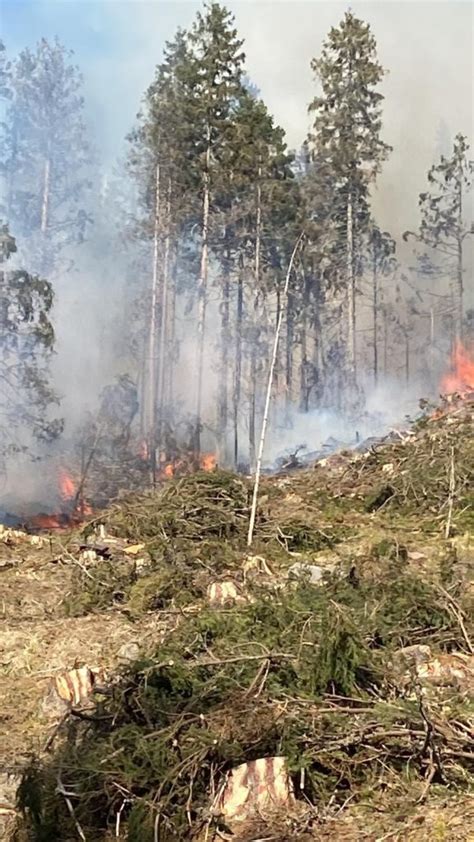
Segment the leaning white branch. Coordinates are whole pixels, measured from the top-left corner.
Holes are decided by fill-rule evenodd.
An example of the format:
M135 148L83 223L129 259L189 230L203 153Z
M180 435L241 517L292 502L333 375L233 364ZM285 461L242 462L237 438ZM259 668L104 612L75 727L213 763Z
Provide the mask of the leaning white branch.
M304 235L302 232L296 242L290 259L286 276L283 292L283 303L280 310L276 328L271 362L268 381L265 405L257 460L252 502L247 541L247 545L251 547L255 523L262 460L272 391L274 372L277 357L280 335L285 309L284 303L287 301L288 290L292 270L297 251Z

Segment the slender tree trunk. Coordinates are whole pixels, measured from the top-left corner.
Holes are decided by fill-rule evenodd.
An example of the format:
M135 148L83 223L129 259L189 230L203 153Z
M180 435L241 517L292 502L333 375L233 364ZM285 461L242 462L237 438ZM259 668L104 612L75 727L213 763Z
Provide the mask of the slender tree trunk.
M203 379L204 355L205 328L207 301L208 263L209 235L210 195L210 129L208 125L207 134L207 143L205 165L203 176L203 201L200 272L198 284L198 366L197 389L196 432L196 440L197 458L201 450L201 426Z
M303 291L302 302L301 325L301 351L300 374L300 390L299 403L300 411L308 412L308 400L309 396L308 389L308 359L307 336L308 300L308 282L306 270L303 267Z
M158 422L157 439L161 449L162 443L163 419L165 400L165 370L168 342L168 303L169 281L171 207L171 191L172 187L170 178L168 178L166 205L166 231L164 247L163 267L161 291L161 300L158 365L157 392Z
M357 380L356 333L356 293L354 249L353 197L350 190L348 197L347 204L347 273L348 295L348 338L349 376L351 387L355 387Z
M280 309L278 320L276 326L271 360L267 385L266 395L258 453L257 458L256 469L247 539L247 546L252 545L257 509L259 486L266 432L268 422L275 368L278 352L279 341L284 312ZM297 251L302 240L303 235L301 234L295 244L288 266L283 292L284 299L286 299L293 265Z
M293 342L294 338L293 321L293 297L290 292L287 297L286 316L286 349L285 372L286 388L285 401L287 412L290 406L292 397L293 361Z
M410 381L410 348L409 333L407 329L405 332L405 376L406 384L409 385Z
M221 359L219 377L218 408L218 430L219 452L219 463L226 463L226 449L228 422L228 386L229 342L230 304L230 281L229 277L230 261L230 256L228 248L226 246L224 257L221 314ZM225 234L225 239L227 239L227 230Z
M276 394L278 394L280 383L280 359L277 357L274 368L274 376L275 390ZM275 325L279 325L278 324L280 320L281 306L281 293L279 285L276 292L276 318Z
M170 299L169 314L168 337L168 354L169 364L167 374L166 397L166 404L172 410L174 395L174 374L177 354L176 339L176 307L177 291L176 287L178 266L178 256L176 246L175 246L173 258L172 279L172 285Z
M384 309L383 315L384 337L384 342L383 346L384 352L384 377L387 378L388 366L388 318L386 309Z
M251 473L255 470L256 454L256 390L257 368L257 352L254 346L251 350L249 379L250 377L249 400L249 420L248 424L249 430L249 460Z
M463 265L463 240L462 236L463 220L462 216L463 210L463 198L462 191L463 177L462 166L461 164L459 175L459 184L458 188L459 192L458 215L457 255L456 284L455 309L455 343L461 343L463 338L464 302Z
M378 297L378 284L377 261L376 247L374 243L373 266L373 300L372 304L373 308L373 365L374 385L377 386L379 373L378 368L378 308L379 304Z
M147 355L147 375L145 385L146 393L145 397L146 411L146 426L148 445L148 450L151 466L151 481L154 486L156 479L156 388L157 384L156 367L156 340L158 293L159 228L160 224L160 165L157 163L155 174L155 204L153 248L151 303Z
M234 445L234 451L233 456L235 467L238 463L239 447L238 426L241 391L242 357L242 334L243 312L243 266L241 262L238 280L237 293L236 334L236 356L234 380L233 409Z
M256 390L257 368L257 344L259 333L259 328L257 324L258 310L258 297L260 289L261 259L262 202L261 183L262 169L259 165L256 195L256 212L255 217L256 225L255 248L254 282L253 319L250 355L249 414L248 422L249 440L249 458L251 471L255 470L256 454L255 430L256 426Z

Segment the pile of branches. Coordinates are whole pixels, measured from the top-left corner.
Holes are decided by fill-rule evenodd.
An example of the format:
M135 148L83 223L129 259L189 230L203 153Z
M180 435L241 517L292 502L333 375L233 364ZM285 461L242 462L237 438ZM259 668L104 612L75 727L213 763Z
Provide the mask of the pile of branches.
M181 607L203 599L210 584L222 575L230 574L242 579L242 560L247 550L247 537L252 485L243 478L224 471L200 471L172 481L153 491L131 496L115 504L89 523L82 533L84 541L101 525L110 533L142 546L147 559L146 569L138 573L132 557L104 557L87 570L81 565L76 566L66 604L68 613L75 616L115 606L127 609L134 617L150 610ZM302 516L276 517L268 500L269 493L276 499L285 497L282 491L269 489L262 497L257 516L254 552L270 553L272 561L282 559L287 567L291 560L287 550L315 551L332 545L342 538L343 526L326 525L321 530L319 514L315 519L308 509Z
M383 580L377 582L335 577L316 588L307 583L282 590L277 598L253 589L246 604L223 611L207 609L183 621L164 644L126 670L98 701L94 715L75 714L66 746L48 763L34 766L25 777L19 798L30 840L63 840L74 837L78 827L86 839L105 840L108 832L127 833L128 842L215 837L229 830L222 818L211 811L212 797L231 768L259 757L285 755L298 799L312 806L315 824L330 806L342 809L348 801L365 801L370 791L414 791L422 801L432 785L467 790L474 781L474 754L472 750L472 708L461 690L425 692L415 678L400 682L398 649L411 644L427 644L437 651L465 650L466 635L473 632L449 608L451 599L464 611L462 587L453 588L448 600L441 591L408 574L388 569Z
M338 499L349 500L368 513L383 511L393 516L408 517L415 514L425 527L444 532L449 519L449 528L463 530L474 527L474 437L473 433L474 402L466 401L462 406L446 415L427 415L417 422L411 431L399 434L390 442L374 446L369 452L361 455L346 454L334 458L334 468L323 475L323 483Z

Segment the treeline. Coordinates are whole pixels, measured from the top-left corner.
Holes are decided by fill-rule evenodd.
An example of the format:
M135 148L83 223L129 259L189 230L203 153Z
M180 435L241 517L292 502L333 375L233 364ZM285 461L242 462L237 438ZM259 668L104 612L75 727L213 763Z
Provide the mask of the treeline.
M2 62L0 92L6 103L1 161L5 188L4 215L36 271L50 276L67 270L71 244L87 238L100 245L98 259L114 265L119 253L125 317L120 326L120 354L139 386L141 434L151 459L165 458L180 421L191 419L194 449L201 450L203 436L216 441L221 464L253 463L275 325L283 310L284 328L276 375L276 406L282 416L323 406L355 410L363 404L363 389L389 375L409 381L425 368L435 373L438 342L460 340L472 317L465 311L466 239L470 232L465 199L472 171L466 139L458 134L450 155L441 158L428 173L428 190L420 196L420 229L412 234L416 246L412 268L400 265L394 238L376 223L370 196L385 160L393 151L383 138L383 69L370 26L350 12L329 33L313 66L317 92L309 107L313 128L298 153L289 152L284 135L246 74L244 50L231 14L218 3L206 3L187 31L179 30L167 47L143 100L137 124L127 140L126 164L106 183L92 157L84 126L81 77L68 52L57 42L41 41L35 52L26 50L11 64ZM290 254L302 234L287 297L282 295Z

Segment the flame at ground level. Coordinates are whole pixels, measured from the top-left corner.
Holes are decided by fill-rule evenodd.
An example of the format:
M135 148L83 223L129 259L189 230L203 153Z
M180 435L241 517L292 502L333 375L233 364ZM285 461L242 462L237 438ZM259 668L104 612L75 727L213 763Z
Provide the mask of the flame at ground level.
M60 494L62 499L66 501L73 499L76 493L76 488L74 480L72 478L64 468L60 468L58 476L58 482Z
M461 342L457 342L455 346L452 357L451 366L451 370L443 378L441 382L441 390L443 394L462 393L474 390L474 352L463 346Z
M215 454L211 453L204 453L199 455L190 453L183 457L163 464L159 472L159 476L166 479L192 472L194 470L213 471L217 465L217 458Z

